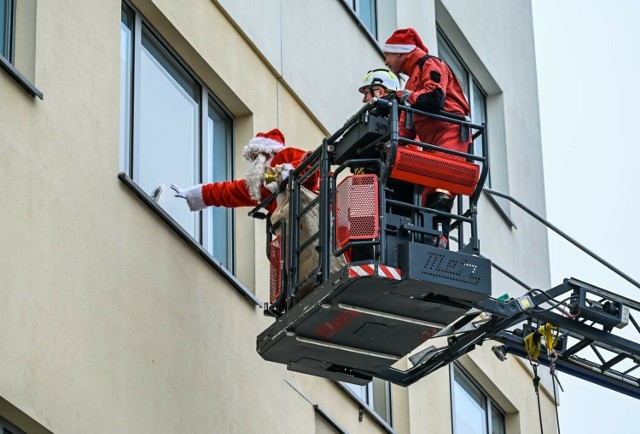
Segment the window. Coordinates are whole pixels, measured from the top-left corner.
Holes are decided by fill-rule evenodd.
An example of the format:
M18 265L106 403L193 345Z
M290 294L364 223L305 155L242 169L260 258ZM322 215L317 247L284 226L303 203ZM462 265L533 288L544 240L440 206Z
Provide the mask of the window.
M24 431L18 428L14 425L5 419L1 417L0 418L0 433L5 434L25 434Z
M377 38L377 10L376 8L377 0L345 0L346 4L354 11L364 26L374 38Z
M473 381L458 365L454 363L451 369L452 377L452 406L453 434L505 434L505 421L503 412L497 406Z
M455 75L458 79L470 105L472 122L476 124L481 124L486 122L486 94L476 79L463 62L452 46L441 31L438 31L438 56L448 64ZM473 152L475 155L482 156L482 147L481 138L474 140ZM489 177L486 183L487 187L491 185Z
M0 0L0 67L10 76L28 93L32 96L36 96L42 99L43 95L33 84L35 73L35 47L36 37L35 33L36 23L36 0Z
M364 386L360 386L349 383L342 383L365 403L385 421L390 425L392 425L391 411L391 391L390 382L374 378L371 382Z
M121 53L120 170L124 172L141 188L151 196L160 184L168 188L172 182L185 188L200 183L220 181L231 178L232 119L222 105L213 97L212 93L184 64L142 18L139 14L125 4L122 9L121 30ZM158 203L173 219L224 266L232 272L232 211L227 209L209 209L196 213L190 212L184 201L167 191Z
M10 62L13 62L13 50L14 40L13 42L15 15L15 9L14 0L0 0L0 55Z
M501 91L495 82L486 84L494 90L488 95L455 48L439 26L437 32L439 57L447 62L458 79L466 95L470 105L472 122L476 124L487 123L488 116L492 118L491 137L487 137L490 154L490 170L484 186L509 194L509 177L508 173L506 139L504 127L504 115ZM511 204L507 199L486 195L509 227L516 228L511 216ZM468 47L466 52L474 66L484 77L491 75L478 60L473 60L474 56ZM482 138L474 140L473 153L482 157ZM451 30L454 35L457 31Z

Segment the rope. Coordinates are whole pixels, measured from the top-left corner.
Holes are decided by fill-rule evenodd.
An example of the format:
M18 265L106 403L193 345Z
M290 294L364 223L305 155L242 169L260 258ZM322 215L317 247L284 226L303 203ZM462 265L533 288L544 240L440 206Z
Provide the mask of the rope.
M553 391L554 397L555 409L555 413L557 426L557 430L558 434L560 434L560 427L558 407L558 401L556 391L556 382L562 391L564 390L557 376L555 368L555 362L557 358L557 354L555 351L551 351L549 356L550 360L549 367L549 371L552 378Z
M554 396L555 408L555 412L557 427L557 433L560 434L560 424L559 420L558 403L556 392L556 376L552 375L553 390Z
M534 373L533 384L537 399L540 429L540 433L544 434L543 428L542 413L539 389L540 378L537 372L537 368L539 364L538 359L540 354L543 338L546 344L546 349L550 359L550 372L553 381L554 397L556 408L556 420L559 434L559 418L558 414L555 384L556 380L562 390L562 387L557 379L555 372L555 362L557 355L554 349L558 341L559 332L557 328L550 323L546 323L535 331L524 338L524 346Z
M538 363L537 363L531 362L533 369L534 374L533 383L535 392L537 397L538 411L539 415L540 433L544 434L543 427L542 415L540 398L539 391L539 386L540 378L537 373L537 369Z

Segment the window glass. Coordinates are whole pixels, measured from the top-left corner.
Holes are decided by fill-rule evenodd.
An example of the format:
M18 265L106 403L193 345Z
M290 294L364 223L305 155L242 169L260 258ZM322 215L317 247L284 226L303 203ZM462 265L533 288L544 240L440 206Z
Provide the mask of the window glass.
M344 0L347 5L353 10L366 29L377 39L377 0Z
M230 158L229 154L231 134L229 119L216 105L210 104L208 113L207 126L207 157L209 164L205 183L221 182L230 178ZM219 260L226 268L231 269L231 260L228 256L228 246L230 242L230 232L231 210L221 207L209 207L207 211L207 248L211 254Z
M438 47L439 57L447 63L455 75L458 79L468 101L470 106L472 122L476 124L481 124L487 121L486 114L486 95L476 80L457 54L454 49L448 42L444 36L439 32L438 35ZM482 143L482 138L474 140L473 153L479 156L483 156ZM490 181L488 178L486 185L490 187Z
M121 62L120 69L121 82L120 89L120 143L120 171L129 172L129 159L128 152L130 144L131 134L131 92L132 70L133 59L132 55L133 43L132 30L133 32L133 14L128 8L123 7L122 11L121 28L121 43L120 58Z
M377 37L376 18L376 0L357 0L356 13L360 19L369 32L375 37Z
M346 386L364 402L383 419L389 424L392 425L391 412L391 392L389 382L375 378L367 385L362 386L344 382L342 384Z
M165 192L158 203L169 215L227 269L233 271L232 211L222 208L209 208L202 212L191 212L183 198L176 198L169 187L173 183L186 188L202 183L218 182L232 179L232 119L212 93L153 30L132 6L123 2L121 22L120 154L119 159L120 170L128 175L142 189L151 196L159 185L165 185Z
M13 35L12 23L13 19L13 0L0 0L0 55L11 62L12 60L11 52Z
M451 370L453 376L452 385L452 404L453 434L505 434L505 420L502 412L486 393L480 389L464 371L455 364L454 364Z
M453 50L443 38L439 34L438 43L438 57L446 62L450 67L452 71L459 81L467 99L470 93L469 84L469 74L463 64L454 53Z
M473 84L473 100L472 104L473 108L471 113L472 121L477 124L481 124L486 122L486 109L485 102L486 98L482 90L474 79Z
M471 114L472 122L479 125L487 122L486 111L486 95L475 80L472 80L472 89ZM474 141L473 151L475 155L481 156L483 155L482 142L482 138L480 137ZM489 188L491 185L490 178L491 172L486 180L486 184Z
M343 384L346 386L364 402L367 403L368 401L368 385L366 385L362 386L344 382Z
M372 405L374 410L386 421L391 425L390 390L390 383L386 381L377 378L373 378L371 385L372 389Z
M151 194L158 185L164 184L169 180L181 186L192 186L199 181L198 124L198 86L167 54L147 31L143 28L140 67L139 102L137 117L137 143L134 152L133 178L141 188ZM168 195L160 205L186 230L197 239L196 213L190 212L183 200Z
M486 400L481 391L475 387L465 375L458 369L454 367L453 401L452 406L453 410L454 428L454 434L487 434L486 404Z
M491 434L506 434L505 422L504 417L500 410L496 406L492 404L491 407Z

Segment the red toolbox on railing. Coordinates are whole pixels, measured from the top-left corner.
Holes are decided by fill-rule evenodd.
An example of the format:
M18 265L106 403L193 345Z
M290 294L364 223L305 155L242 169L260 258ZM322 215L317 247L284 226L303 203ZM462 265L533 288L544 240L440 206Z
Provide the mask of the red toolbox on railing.
M443 189L455 193L469 196L473 193L478 182L480 169L478 165L464 161L457 161L442 155L401 146L397 148L396 156L390 176L391 178L429 187Z

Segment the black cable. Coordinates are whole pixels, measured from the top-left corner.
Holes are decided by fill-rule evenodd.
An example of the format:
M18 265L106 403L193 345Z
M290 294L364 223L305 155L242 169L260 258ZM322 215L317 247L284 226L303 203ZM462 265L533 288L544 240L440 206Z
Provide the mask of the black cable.
M559 302L556 302L556 304L551 306L551 307L543 309L538 309L532 308L531 310L534 312L544 312L552 310L564 305L566 302L572 299L578 298L578 296L571 296ZM555 301L557 300L552 300ZM550 302L545 302L548 303Z
M534 364L532 365L534 374L533 382L534 388L537 398L539 418L540 428L540 434L544 434L543 428L542 415L541 405L539 391L539 386L540 378L537 373L537 365Z
M554 397L555 411L557 427L557 434L560 434L560 427L559 416L558 407L559 407L557 398L556 389L556 383L555 372L552 376L551 374L552 380L553 389Z

